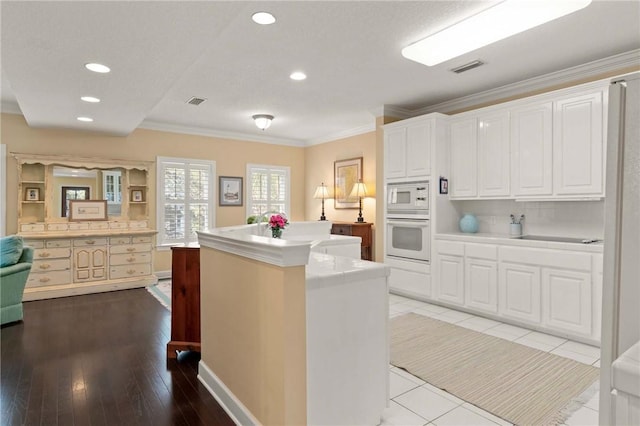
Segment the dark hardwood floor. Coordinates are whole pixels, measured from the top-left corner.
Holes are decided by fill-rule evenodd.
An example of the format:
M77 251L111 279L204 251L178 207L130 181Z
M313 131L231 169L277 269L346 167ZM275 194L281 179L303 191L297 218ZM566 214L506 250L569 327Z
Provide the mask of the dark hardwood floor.
M129 290L24 303L24 321L0 328L1 347L0 370L0 425L234 425L231 420L197 378L198 353L183 352L177 360L166 360L166 344L170 339L170 313L144 289Z

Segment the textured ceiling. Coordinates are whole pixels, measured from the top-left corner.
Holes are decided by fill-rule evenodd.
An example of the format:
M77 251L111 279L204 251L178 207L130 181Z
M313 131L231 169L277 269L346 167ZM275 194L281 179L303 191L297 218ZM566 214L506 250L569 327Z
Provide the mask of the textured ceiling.
M62 2L1 1L2 108L20 108L30 126L83 129L125 136L138 127L182 129L249 139L301 144L372 126L374 114L386 104L413 110L640 48L640 1L598 1L581 11L433 67L426 67L403 58L399 51L405 46L496 3L475 1L300 1L110 2L84 1ZM277 16L276 24L259 27L251 21L252 13L265 9ZM271 127L263 132L257 129L250 118L255 113L269 113L276 117ZM487 64L464 74L453 74L449 69L479 58ZM103 76L85 71L83 64L96 61L110 65L112 72ZM295 82L287 76L296 69L308 74L307 81ZM100 104L87 104L78 100L83 94L102 98ZM192 95L208 99L198 107L185 103ZM94 116L94 123L80 123L75 118L81 115Z

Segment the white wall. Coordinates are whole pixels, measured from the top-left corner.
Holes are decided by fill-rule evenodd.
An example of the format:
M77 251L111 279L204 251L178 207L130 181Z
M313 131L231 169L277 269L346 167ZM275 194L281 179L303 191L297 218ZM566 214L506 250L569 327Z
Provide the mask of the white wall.
M604 235L604 201L565 201L543 202L516 202L512 200L501 200L489 201L484 200L480 201L454 201L452 202L460 218L463 213L473 213L479 218L479 232L486 233L509 234L510 213L519 216L525 213L525 219L523 223L523 233L535 235L560 236L583 238L595 238L602 239ZM453 228L452 232L459 231Z
M0 144L0 236L6 236L6 211L7 207L6 192L7 178L6 173L6 144Z

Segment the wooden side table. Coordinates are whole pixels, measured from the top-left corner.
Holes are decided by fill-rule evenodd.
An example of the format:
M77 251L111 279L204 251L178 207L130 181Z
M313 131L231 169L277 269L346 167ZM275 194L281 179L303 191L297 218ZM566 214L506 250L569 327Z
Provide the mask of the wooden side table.
M196 247L172 247L172 272L171 295L171 341L167 343L167 358L177 358L177 351L184 350L201 352L200 311L200 249Z
M356 222L352 223L348 222L333 222L331 232L333 234L361 237L362 240L361 245L361 258L364 260L372 260L372 223L360 223Z

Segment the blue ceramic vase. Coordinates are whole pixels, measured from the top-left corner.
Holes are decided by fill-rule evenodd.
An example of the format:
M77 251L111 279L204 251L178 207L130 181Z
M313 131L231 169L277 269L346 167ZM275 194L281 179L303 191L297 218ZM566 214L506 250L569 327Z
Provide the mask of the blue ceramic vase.
M464 233L476 233L478 230L478 220L475 215L469 213L465 213L460 220L459 223L460 230Z

